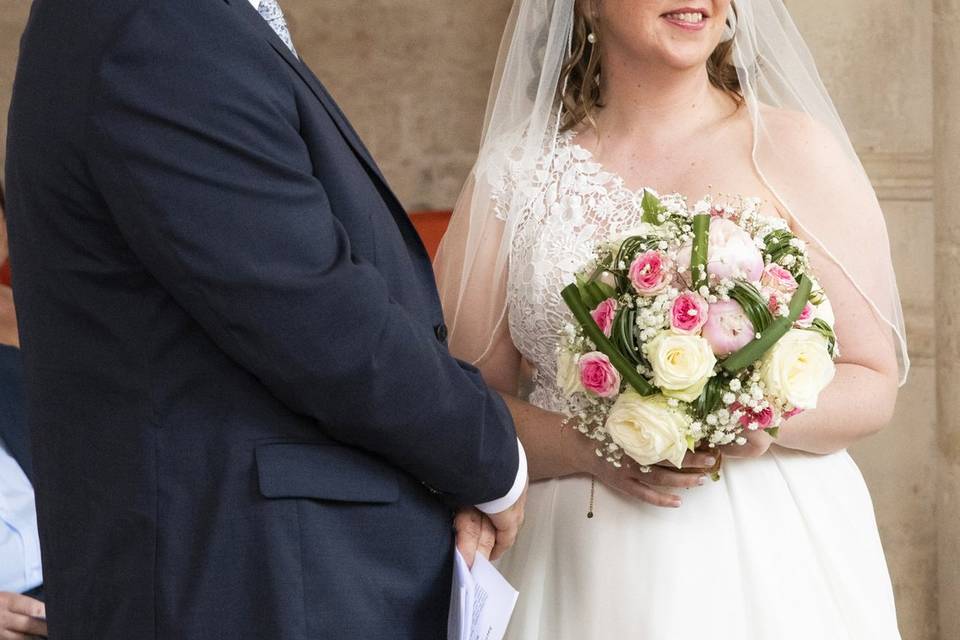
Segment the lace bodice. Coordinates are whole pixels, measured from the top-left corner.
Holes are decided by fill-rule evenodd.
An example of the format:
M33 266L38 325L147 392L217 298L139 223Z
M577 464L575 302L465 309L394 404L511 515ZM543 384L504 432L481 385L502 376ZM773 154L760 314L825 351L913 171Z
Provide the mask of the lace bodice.
M507 172L497 194L498 202L524 203L516 213L516 227L510 254L510 268L507 287L508 323L514 344L523 356L535 369L530 403L549 410L561 410L567 403L556 391L557 351L560 330L573 319L560 295L561 290L574 280L574 274L592 258L597 244L639 225L642 214L642 190L635 191L626 187L619 176L605 171L594 160L589 151L573 143L573 133L566 133L559 137L553 151L546 154L534 170Z

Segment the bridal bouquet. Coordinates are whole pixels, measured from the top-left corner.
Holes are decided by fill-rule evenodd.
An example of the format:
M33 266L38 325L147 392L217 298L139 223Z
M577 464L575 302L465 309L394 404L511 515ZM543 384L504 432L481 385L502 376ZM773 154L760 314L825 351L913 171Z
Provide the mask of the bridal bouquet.
M831 305L810 270L806 246L781 219L760 215L760 200L739 198L719 204L707 197L691 209L680 195L660 197L648 189L643 194L641 227L599 246L592 260L561 293L577 322L564 328L559 350L558 384L568 401L568 415L582 433L597 441L597 454L619 467L625 453L644 468L666 460L680 469L687 450L744 442L745 430L764 430L775 437L786 419L816 406L819 394L833 378L838 351Z

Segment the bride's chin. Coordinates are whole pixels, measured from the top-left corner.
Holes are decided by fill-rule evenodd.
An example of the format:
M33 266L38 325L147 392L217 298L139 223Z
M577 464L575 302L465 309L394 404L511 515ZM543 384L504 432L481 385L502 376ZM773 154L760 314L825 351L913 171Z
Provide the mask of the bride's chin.
M678 71L687 71L705 66L715 48L708 43L694 42L677 42L669 40L665 40L663 45L659 49L656 57L660 59L665 66Z
M688 77L691 73L702 70L706 67L707 59L695 58L683 56L662 57L660 66L662 75L674 74L678 77Z

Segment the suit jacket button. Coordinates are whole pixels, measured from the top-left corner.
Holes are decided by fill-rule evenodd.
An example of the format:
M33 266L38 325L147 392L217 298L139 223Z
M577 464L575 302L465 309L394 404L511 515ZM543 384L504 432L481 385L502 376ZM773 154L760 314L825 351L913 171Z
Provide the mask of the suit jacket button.
M447 342L448 332L447 328L445 324L440 324L434 328L435 334L437 338L441 343Z

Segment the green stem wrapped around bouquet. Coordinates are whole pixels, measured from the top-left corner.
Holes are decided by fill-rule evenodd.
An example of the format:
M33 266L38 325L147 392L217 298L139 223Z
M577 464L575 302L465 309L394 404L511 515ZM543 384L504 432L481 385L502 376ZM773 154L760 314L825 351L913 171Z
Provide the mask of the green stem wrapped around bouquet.
M761 332L759 336L723 361L720 366L727 372L735 375L758 360L787 333L801 315L809 299L812 288L812 281L804 275L799 279L799 285L790 302L788 315L779 317Z
M625 381L638 393L644 396L649 396L658 392L617 349L611 341L600 329L592 317L581 296L580 290L575 284L571 284L562 291L562 297L586 335L594 344L598 351L606 355Z
M692 290L699 292L702 287L707 286L708 282L707 264L709 243L709 235L711 219L710 214L699 214L693 217L693 228L694 236L691 257Z

